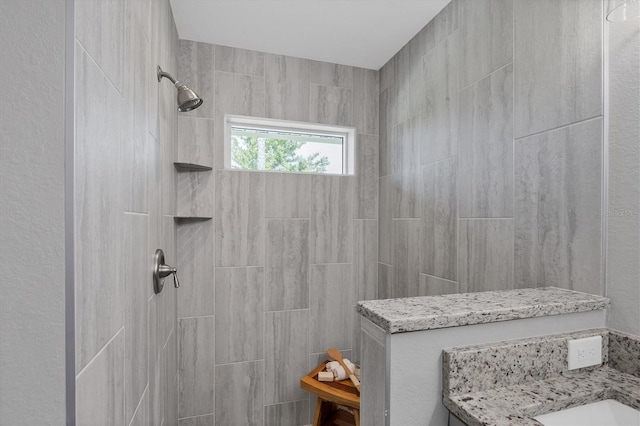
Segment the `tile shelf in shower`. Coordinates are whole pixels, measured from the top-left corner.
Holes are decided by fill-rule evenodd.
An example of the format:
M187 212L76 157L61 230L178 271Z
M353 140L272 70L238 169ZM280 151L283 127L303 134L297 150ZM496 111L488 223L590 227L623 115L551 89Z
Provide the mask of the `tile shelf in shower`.
M174 161L174 166L178 172L188 172L209 171L213 169L211 166L207 166L193 163L175 162Z
M190 222L201 222L208 221L212 219L212 217L202 216L174 216L174 221L179 224L181 223Z

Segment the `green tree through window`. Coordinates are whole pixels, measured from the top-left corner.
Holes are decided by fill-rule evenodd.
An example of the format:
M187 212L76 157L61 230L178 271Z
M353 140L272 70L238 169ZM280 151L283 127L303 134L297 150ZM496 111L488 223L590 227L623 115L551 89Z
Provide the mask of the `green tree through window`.
M285 139L246 137L234 136L232 138L232 166L236 168L298 172L312 172L321 173L325 172L329 163L329 159L317 152L304 156L297 154L298 149L302 147L306 142L294 141Z

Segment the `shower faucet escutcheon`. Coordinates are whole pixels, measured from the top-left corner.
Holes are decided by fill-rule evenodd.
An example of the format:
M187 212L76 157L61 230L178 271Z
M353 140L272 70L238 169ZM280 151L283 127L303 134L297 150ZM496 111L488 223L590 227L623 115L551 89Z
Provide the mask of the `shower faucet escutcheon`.
M172 274L175 288L179 288L180 284L177 275L177 269L171 266L164 263L165 262L164 253L162 249L157 249L154 255L153 268L153 276L154 292L157 294L161 292L164 286L164 278Z

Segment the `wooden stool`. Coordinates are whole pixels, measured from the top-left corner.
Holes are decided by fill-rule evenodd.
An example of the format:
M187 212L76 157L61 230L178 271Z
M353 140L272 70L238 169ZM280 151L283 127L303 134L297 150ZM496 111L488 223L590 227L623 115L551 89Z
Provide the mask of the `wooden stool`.
M317 400L313 422L313 426L326 426L330 425L343 426L353 425L360 426L360 396L358 391L349 379L341 381L327 382L321 382L317 380L318 372L325 370L326 364L330 361L325 361L299 380L301 388L317 396ZM349 411L338 407L348 408Z

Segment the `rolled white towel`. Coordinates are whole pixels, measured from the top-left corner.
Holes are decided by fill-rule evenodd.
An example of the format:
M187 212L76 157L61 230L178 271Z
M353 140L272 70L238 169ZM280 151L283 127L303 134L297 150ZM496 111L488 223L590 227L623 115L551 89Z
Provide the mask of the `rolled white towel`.
M335 361L332 361L327 363L326 367L326 371L331 372L334 376L335 380L346 380L349 376L339 362ZM345 358L343 360L352 373L355 371L355 366L352 362Z

